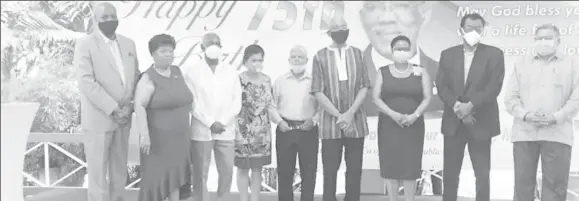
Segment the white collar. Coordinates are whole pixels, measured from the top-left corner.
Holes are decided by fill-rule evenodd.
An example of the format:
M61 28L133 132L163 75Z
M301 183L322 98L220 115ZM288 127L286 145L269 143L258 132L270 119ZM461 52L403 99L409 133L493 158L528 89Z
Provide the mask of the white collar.
M210 67L205 58L203 58L200 60L198 61L202 64L198 65L198 66L205 69L209 71L211 71ZM225 69L230 67L230 65L224 62L219 61L217 65L215 67L215 72L220 69Z
M376 49L372 47L371 53L372 61L374 64L376 69L378 69L381 67L389 65L394 63L393 61L380 55L376 50ZM412 64L421 65L420 60L420 49L417 45L417 52L408 62Z
M300 77L299 78L294 76L294 75L291 71L291 70L285 74L285 78L288 79L295 79L299 80L306 79L312 79L312 77L311 72L305 71L304 70L304 74Z
M110 39L103 34L99 29L98 31L100 36L104 39L105 43L110 44L116 42L117 42L118 38L118 37L115 33L114 39Z

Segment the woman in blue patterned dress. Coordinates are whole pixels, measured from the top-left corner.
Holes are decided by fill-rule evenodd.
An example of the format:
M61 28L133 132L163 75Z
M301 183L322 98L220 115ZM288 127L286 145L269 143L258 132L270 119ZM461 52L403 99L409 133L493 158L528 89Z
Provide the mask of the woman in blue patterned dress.
M271 163L271 138L272 130L269 115L269 111L273 110L273 100L271 82L270 77L262 73L263 65L264 51L262 47L254 44L247 47L244 52L243 63L248 70L240 75L240 80L242 87L242 108L238 117L238 121L235 150L236 154L235 161L235 165L238 169L237 180L238 189L241 197L241 201L247 201L250 196L252 201L257 201L261 188L261 177L262 167ZM248 187L251 183L251 197L248 193ZM249 174L249 170L251 170L251 180Z

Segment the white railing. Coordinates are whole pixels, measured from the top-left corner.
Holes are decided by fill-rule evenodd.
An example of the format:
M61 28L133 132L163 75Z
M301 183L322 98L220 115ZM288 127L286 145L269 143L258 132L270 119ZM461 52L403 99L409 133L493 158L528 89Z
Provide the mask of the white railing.
M40 187L55 187L81 170L88 168L88 163L79 157L68 151L55 143L84 143L84 134L80 133L74 133L70 134L66 133L31 133L27 142L37 142L39 143L25 151L25 155L27 155L38 149L43 149L44 156L43 161L44 165L43 174L44 179L38 178L22 170L22 175L26 181L32 182ZM68 172L63 176L55 181L52 181L50 167L50 154L49 150L51 147L79 164L79 166ZM277 186L273 187L262 181L262 186L265 190L265 192L277 192ZM138 178L136 180L126 185L127 189L135 188L135 185L139 183L142 179ZM298 180L294 185L294 188L301 183ZM87 177L85 176L85 182ZM86 185L82 186L86 188Z
M65 133L31 133L28 142L37 142L39 143L26 150L25 155L27 155L38 149L43 149L44 155L43 161L44 165L43 174L44 172L43 179L34 176L22 170L22 175L26 180L35 184L42 188L43 187L47 188L56 187L64 181L83 169L88 167L87 163L79 157L68 151L55 143L84 143L84 135L81 133L75 133L71 134ZM50 167L50 154L49 150L51 147L79 164L79 166L70 171L60 178L59 178L52 182ZM277 193L277 186L271 186L264 182L262 182L262 185L264 192ZM139 183L141 179L137 178L136 180L126 185L126 189L135 189L135 185ZM295 177L295 181L293 185L294 189L301 184L299 177ZM424 174L428 177L432 175L442 179L440 176L431 171ZM569 194L579 197L579 192L572 191L572 189L568 189ZM579 177L579 173L572 173L571 177ZM399 190L403 190L401 186ZM86 185L82 186L86 188ZM26 188L31 186L25 186ZM86 181L86 175L85 178L85 183Z

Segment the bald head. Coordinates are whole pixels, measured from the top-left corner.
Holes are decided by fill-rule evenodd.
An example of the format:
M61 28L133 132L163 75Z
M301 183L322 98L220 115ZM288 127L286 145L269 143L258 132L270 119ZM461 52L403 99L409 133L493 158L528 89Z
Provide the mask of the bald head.
M293 47L290 51L290 57L295 56L302 56L307 58L307 50L304 46L300 45L297 45Z
M289 63L295 65L303 65L307 63L308 61L308 57L307 50L304 46L300 45L295 45L290 51L289 59Z
M97 25L98 23L98 28L106 37L110 39L114 39L116 38L116 34L115 33L118 26L118 21L116 9L111 3L103 2L105 3L100 3L95 6L94 13L95 21Z
M212 45L216 45L220 47L221 47L221 40L219 36L215 33L211 32L204 35L202 39L202 49L204 49Z
M112 4L107 2L103 2L96 5L94 9L94 16L97 23L100 22L110 21L117 20L117 13L116 8Z

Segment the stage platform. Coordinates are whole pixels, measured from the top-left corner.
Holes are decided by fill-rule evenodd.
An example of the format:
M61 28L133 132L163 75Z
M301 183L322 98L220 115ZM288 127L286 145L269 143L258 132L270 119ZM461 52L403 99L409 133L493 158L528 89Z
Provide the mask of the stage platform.
M32 188L25 188L25 195L29 195L26 201L87 201L86 196L86 188L54 188L50 190L43 190L39 188ZM387 195L363 195L361 199L363 201L389 201ZM262 193L260 201L278 201L277 194L273 193ZM125 197L125 201L137 201L138 191L139 190L127 190L127 193ZM443 199L439 196L417 196L415 201L439 201ZM238 193L232 193L229 197L223 201L239 201ZM474 201L474 198L459 198L458 201ZM315 201L321 201L322 199L321 195L316 195ZM299 194L295 194L294 200L299 201ZM403 201L404 199L401 195L397 201ZM343 200L343 195L339 195L338 200ZM494 201L508 201L506 200L491 200ZM212 198L216 195L212 192ZM191 198L186 201L194 201Z

